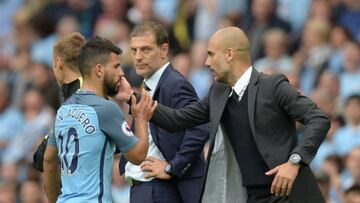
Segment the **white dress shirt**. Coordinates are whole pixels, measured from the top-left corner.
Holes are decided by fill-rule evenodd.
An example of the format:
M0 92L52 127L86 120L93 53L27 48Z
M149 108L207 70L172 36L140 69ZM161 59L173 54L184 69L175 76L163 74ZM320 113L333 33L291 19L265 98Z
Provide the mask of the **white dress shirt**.
M232 96L233 92L234 91L235 91L239 98L239 102L242 97L249 83L252 71L252 66L250 66L245 72L238 80L232 88L232 90L229 96L230 97Z

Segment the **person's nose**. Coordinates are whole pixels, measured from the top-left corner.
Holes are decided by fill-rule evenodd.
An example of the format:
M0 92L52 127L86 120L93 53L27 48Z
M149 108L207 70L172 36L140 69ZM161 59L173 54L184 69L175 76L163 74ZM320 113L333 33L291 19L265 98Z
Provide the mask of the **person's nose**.
M211 58L207 57L205 63L206 66L209 67L210 67L211 64L210 59Z
M143 57L141 53L140 54L140 50L136 50L135 54L134 55L135 60L139 61L142 60Z

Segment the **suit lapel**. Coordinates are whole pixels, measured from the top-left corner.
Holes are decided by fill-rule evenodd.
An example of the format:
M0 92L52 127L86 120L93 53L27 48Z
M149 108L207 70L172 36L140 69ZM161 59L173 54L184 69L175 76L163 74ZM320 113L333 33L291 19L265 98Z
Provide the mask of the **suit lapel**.
M159 90L162 83L163 83L170 72L173 71L171 64L169 64L164 71L161 76L156 87L153 95L153 99L155 100L159 100ZM160 150L158 138L157 133L157 128L154 124L150 122L149 124L152 138L153 138L153 142L157 145Z
M220 120L226 104L228 100L231 89L232 88L228 85L217 83L214 87L213 94L211 94L211 98L210 99L211 102L210 107L210 111L211 131L210 137L211 135L211 139L214 139L217 131Z
M159 88L161 85L165 80L169 73L174 70L171 64L169 64L164 71L161 76L155 89L153 96L154 99L157 99L158 95L158 92Z
M249 121L251 129L253 135L255 140L256 140L255 137L256 134L255 129L254 119L255 113L255 108L257 93L258 88L257 84L259 75L261 74L254 69L253 68L252 72L248 87L248 113Z

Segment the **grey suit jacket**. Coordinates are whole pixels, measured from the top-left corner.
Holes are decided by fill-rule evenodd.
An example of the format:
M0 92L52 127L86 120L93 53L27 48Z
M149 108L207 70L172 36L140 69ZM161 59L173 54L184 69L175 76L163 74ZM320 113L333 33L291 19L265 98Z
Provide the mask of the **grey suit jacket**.
M291 202L312 203L316 202L320 203L324 201L316 184L313 174L308 166L314 157L319 146L325 137L327 132L330 127L330 123L327 117L311 100L306 97L301 95L297 90L290 85L286 77L282 75L274 75L270 76L259 73L253 68L248 88L248 108L250 125L254 139L261 154L270 169L286 162L292 153L297 153L301 156L305 166L301 168L295 181L289 198ZM211 88L208 97L200 101L178 110L174 110L160 105L153 115L152 122L169 131L176 131L188 128L211 121L210 122L210 145L206 171L211 163L211 157L215 142L221 117L229 95L231 90L231 86L224 84L215 82ZM304 135L301 139L297 139L295 120L305 125ZM206 185L207 176L212 174L207 174L204 180L203 191Z

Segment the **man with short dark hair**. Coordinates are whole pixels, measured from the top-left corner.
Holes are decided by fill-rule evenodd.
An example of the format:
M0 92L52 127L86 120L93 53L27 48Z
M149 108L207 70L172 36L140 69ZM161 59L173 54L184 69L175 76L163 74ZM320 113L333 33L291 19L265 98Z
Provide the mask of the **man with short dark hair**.
M202 153L204 145L208 138L208 134L207 125L194 128L173 133L168 132L149 122L149 148L146 161L141 164L147 166L147 170L142 171L140 167L128 162L125 167L125 176L131 187L130 196L130 202L134 203L143 202L151 203L152 202L164 203L171 202L179 202L194 203L199 201L202 181L204 172L204 160ZM153 22L146 22L135 27L130 34L130 46L136 72L140 76L144 77L144 87L156 101L164 105L173 108L181 108L197 100L198 98L194 89L188 81L178 72L173 68L169 61L169 42L167 33L165 29L161 24ZM120 164L120 171L125 166Z
M65 102L58 111L56 117L54 136L50 136L46 150L44 167L45 173L45 187L49 202L112 202L110 191L115 146L122 152L128 160L135 164L139 164L145 159L148 145L148 120L156 106L152 101L150 96L144 91L142 96L145 100L136 104L135 97L131 97L133 101L132 109L137 110L133 115L137 123L135 130L136 138L127 124L122 111L116 104L105 99L118 93L120 82L123 78L120 68L119 56L122 51L108 40L96 37L87 42L81 49L78 61L78 66L84 81L82 87ZM60 170L61 172L61 193L60 190Z

